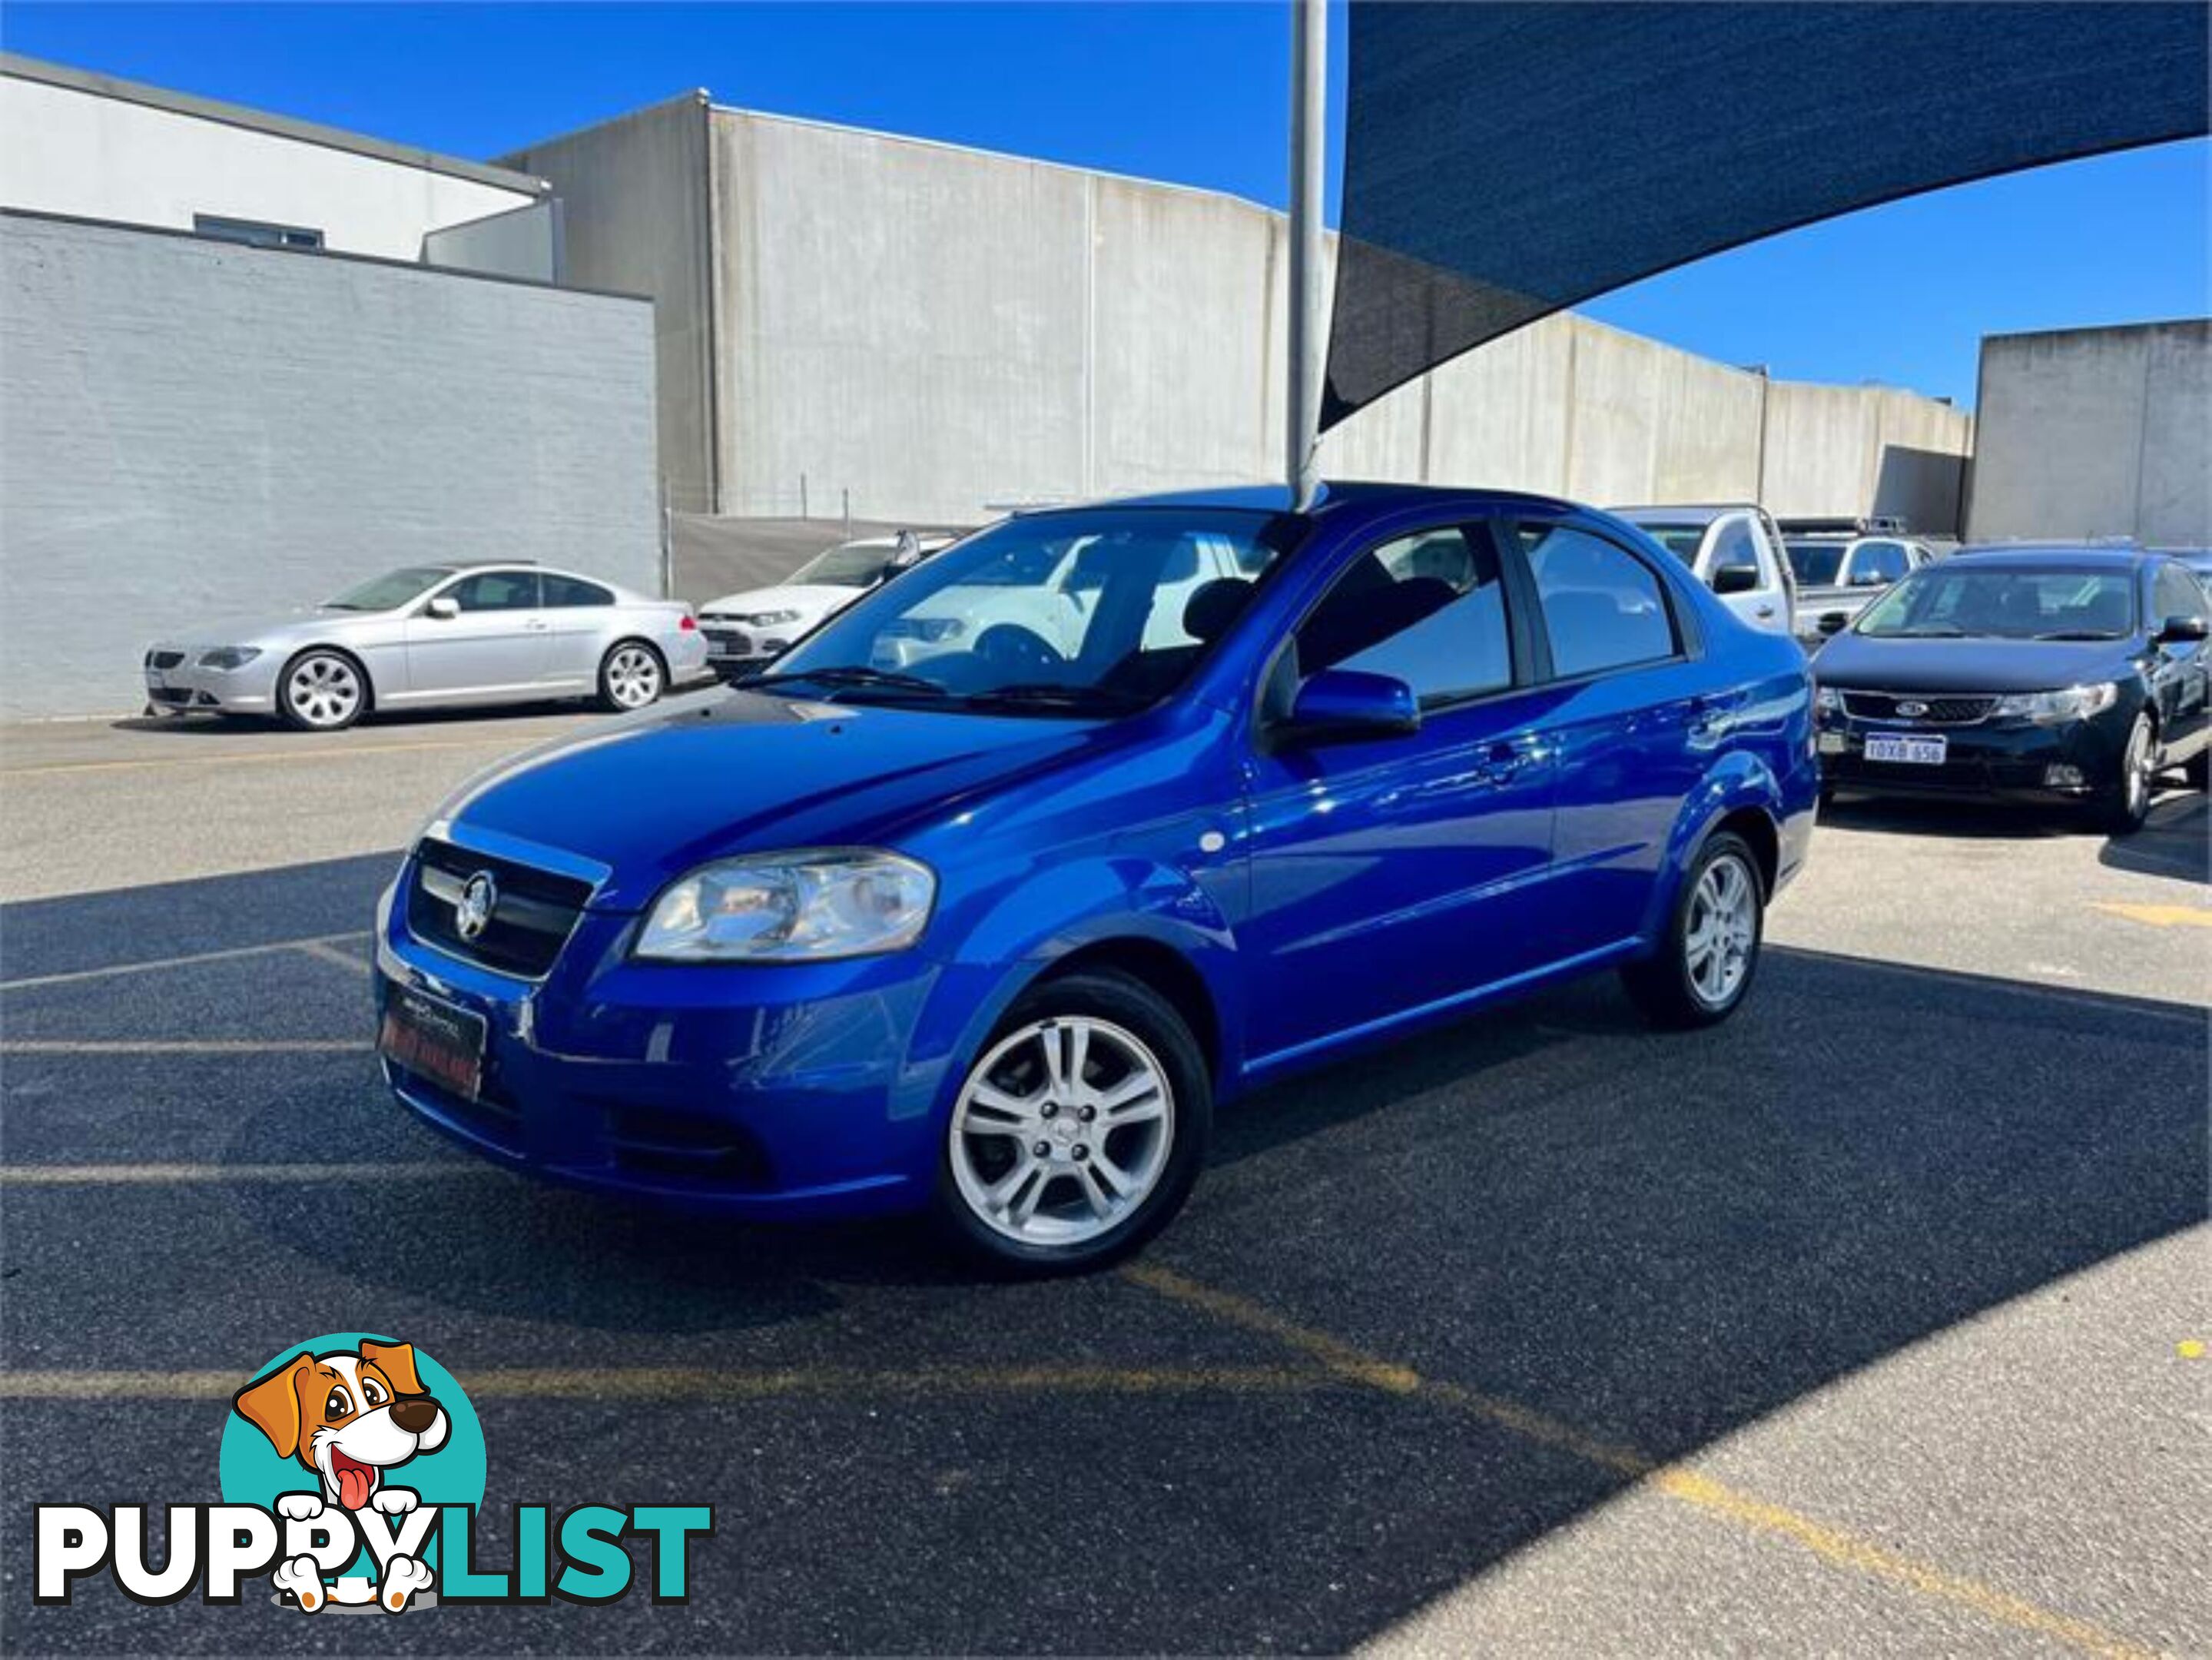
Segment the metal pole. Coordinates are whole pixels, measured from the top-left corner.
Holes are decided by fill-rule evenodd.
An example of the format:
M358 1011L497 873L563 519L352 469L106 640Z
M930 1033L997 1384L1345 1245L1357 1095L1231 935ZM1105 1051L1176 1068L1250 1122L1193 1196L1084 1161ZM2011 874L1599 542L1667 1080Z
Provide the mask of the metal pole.
M1322 265L1328 0L1291 0L1293 33L1291 97L1291 179L1289 229L1285 469L1296 509L1310 506L1318 489L1317 456L1321 381L1318 290Z

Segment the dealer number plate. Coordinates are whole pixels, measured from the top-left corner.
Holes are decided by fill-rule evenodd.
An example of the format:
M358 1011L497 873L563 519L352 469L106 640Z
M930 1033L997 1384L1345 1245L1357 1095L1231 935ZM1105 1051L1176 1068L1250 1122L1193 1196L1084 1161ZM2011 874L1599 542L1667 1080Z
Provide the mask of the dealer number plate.
M379 1051L396 1065L426 1078L454 1095L473 1101L480 1091L487 1025L482 1015L410 989L394 987L389 995L379 1035Z
M1935 766L1944 765L1948 757L1948 740L1947 737L1876 733L1866 737L1864 751L1867 761Z

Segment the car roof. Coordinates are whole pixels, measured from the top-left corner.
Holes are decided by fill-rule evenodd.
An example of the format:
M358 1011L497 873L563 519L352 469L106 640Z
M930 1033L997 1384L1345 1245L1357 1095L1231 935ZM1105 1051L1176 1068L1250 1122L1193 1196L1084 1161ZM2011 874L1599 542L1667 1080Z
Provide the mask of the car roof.
M1656 504L1616 506L1604 509L1616 517L1634 520L1663 518L1670 521L1688 524L1710 524L1723 515L1737 513L1758 513L1760 509L1752 502Z
M2027 569L2053 567L2084 570L2134 571L2159 556L2132 545L2118 546L2083 543L2054 543L1981 544L1964 547L1942 562L1947 567L1966 561L1978 566L1995 568L2009 567Z
M1490 488L1414 484L1378 481L1342 480L1322 483L1306 514L1316 520L1358 512L1378 513L1391 508L1429 504L1469 507L1525 507L1559 512L1580 511L1578 505L1553 496ZM1158 508L1225 509L1270 514L1289 514L1294 510L1291 492L1285 484L1218 487L1061 504L1030 510L1040 514L1102 508Z

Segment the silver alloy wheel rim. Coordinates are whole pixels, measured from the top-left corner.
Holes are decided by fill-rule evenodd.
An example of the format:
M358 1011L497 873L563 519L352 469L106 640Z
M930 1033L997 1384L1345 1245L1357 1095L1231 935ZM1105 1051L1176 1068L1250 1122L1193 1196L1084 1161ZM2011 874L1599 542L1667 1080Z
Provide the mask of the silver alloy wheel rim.
M358 676L343 659L325 654L311 657L295 666L288 678L286 694L289 706L305 723L317 727L341 725L358 708L362 691Z
M2132 727L2123 767L2123 785L2125 807L2131 817L2139 816L2146 810L2152 777L2150 733L2149 722L2140 715Z
M1685 963L1692 992L1706 1008L1724 1007L1740 989L1748 972L1757 932L1757 883L1744 860L1729 852L1715 859L1701 872L1692 898L1685 935Z
M660 672L657 660L644 648L629 647L616 653L608 667L608 684L614 701L626 708L641 708L653 702L659 694Z
M1127 1030L1094 1016L1066 1016L1034 1021L999 1041L972 1069L953 1111L949 1157L957 1188L973 1214L994 1232L1021 1243L1052 1249L1081 1246L1119 1227L1140 1208L1164 1174L1175 1134L1175 1099L1164 1067L1144 1043Z

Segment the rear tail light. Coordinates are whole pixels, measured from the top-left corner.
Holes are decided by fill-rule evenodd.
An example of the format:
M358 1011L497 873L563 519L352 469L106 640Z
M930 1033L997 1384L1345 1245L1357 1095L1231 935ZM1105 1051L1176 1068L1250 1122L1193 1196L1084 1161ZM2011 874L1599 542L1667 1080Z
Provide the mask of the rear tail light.
M681 615L678 625L679 631L696 631L697 623L693 615L688 610Z

